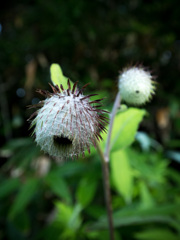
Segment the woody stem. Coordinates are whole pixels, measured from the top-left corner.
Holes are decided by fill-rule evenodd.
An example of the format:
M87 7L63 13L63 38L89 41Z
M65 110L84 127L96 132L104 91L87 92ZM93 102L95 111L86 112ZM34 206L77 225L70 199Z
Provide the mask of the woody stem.
M110 240L114 240L114 235L113 218L111 202L111 194L110 190L109 175L109 167L108 163L105 159L105 157L98 143L97 144L97 149L101 158L102 162L103 177L104 191L106 203L107 214L108 220L108 224L109 230Z

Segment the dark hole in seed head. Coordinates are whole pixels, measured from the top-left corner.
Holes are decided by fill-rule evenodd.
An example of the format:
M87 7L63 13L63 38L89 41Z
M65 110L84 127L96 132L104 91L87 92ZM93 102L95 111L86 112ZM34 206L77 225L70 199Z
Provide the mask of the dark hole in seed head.
M72 145L72 141L69 139L65 137L59 136L54 136L53 139L54 139L54 143L59 146L68 146Z
M139 93L139 90L136 90L136 93Z

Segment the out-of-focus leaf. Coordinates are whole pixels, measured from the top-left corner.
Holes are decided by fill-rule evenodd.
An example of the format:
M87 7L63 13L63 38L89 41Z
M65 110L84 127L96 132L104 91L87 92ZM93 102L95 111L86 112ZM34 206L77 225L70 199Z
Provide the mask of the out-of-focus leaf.
M65 200L66 201L68 202L66 203L71 203L72 201L70 192L68 186L66 182L60 175L55 172L51 172L46 176L45 180L46 182L49 186L52 192L53 192L58 196Z
M86 209L86 213L88 213L88 215L96 219L97 219L101 216L105 214L106 210L105 210L104 206L96 205L97 204L93 204L89 205Z
M40 150L41 149L37 146L36 145L32 138L18 138L10 141L1 149L10 151L10 160L5 163L5 167L7 168L11 167L13 163L17 166L24 167L25 167L34 159L38 156L39 156Z
M89 205L93 198L94 197L97 186L97 184L96 180L94 180L86 177L84 178L80 181L76 194L76 197L79 203L84 207L87 207L85 206Z
M132 169L131 168L129 162L128 156L125 151L126 150L118 150L120 151L113 152L111 155L111 162L110 160L111 167L111 171L113 183L117 190L123 197L128 204L131 201L132 197L133 179Z
M8 195L15 190L20 186L20 182L18 178L11 178L6 180L2 182L1 181L0 190L0 199L7 196Z
M173 169L168 169L168 175L170 179L180 185L180 176L179 172L172 168ZM176 190L179 192L179 189Z
M107 230L102 230L100 231L87 231L87 235L89 240L109 240L109 231ZM115 230L114 231L114 239L117 240L121 240L123 239L119 236L119 232Z
M82 206L80 204L76 204L73 208L73 211L71 216L69 220L69 224L70 228L75 230L79 228L81 224L82 221L81 220L80 214L82 210Z
M165 176L167 168L168 163L167 159L163 159L163 156L151 152L151 154L147 153L139 152L140 151L135 151L131 148L127 148L126 151L126 152L128 155L131 166L136 170L137 175L142 177L148 181L151 185L155 185L164 183L165 181Z
M32 160L38 156L40 151L39 147L31 146L25 146L25 147L15 150L11 158L10 159L6 164L7 167L12 165L12 163L17 164L15 165L24 168L28 166Z
M36 239L51 240L56 240L59 239L57 240L61 239L59 237L62 231L62 228L61 230L60 225L59 227L57 222L57 224L52 223L47 225L45 225L47 226L42 229L41 227L41 231L38 232L38 235Z
M57 216L56 221L61 224L65 227L67 227L73 211L73 208L70 206L62 202L59 201L55 203L56 207L58 211L58 215Z
M121 112L116 115L114 122L111 138L112 139L111 144L111 150L114 151L118 149L123 148L128 146L134 141L135 135L137 131L139 124L143 118L146 112L145 110L133 108L129 108L127 111Z
M150 149L150 147L152 147L156 149L160 149L158 150L162 149L162 148L161 144L157 141L149 137L147 133L140 131L138 131L135 137L135 138L139 143L143 151L149 151Z
M58 211L55 223L60 224L64 231L62 236L73 236L74 234L80 226L82 221L80 215L82 209L80 205L78 204L74 206L73 207L61 202L56 202L56 206Z
M161 228L154 228L156 229L151 229L145 230L141 232L135 234L135 238L138 240L166 240L164 239L171 240L179 240L180 238L180 236L177 235L171 231L167 229Z
M141 204L142 208L148 208L153 207L155 203L154 202L152 197L146 184L142 181L139 183L140 189Z
M136 140L140 143L141 147L144 151L149 151L149 150L151 146L151 140L150 138L146 133L142 132L137 132L136 137L135 135Z
M154 223L166 224L172 227L174 227L180 230L180 226L178 222L171 217L170 218L170 214L177 214L180 209L180 205L175 205L171 204L173 205L161 206L155 207L147 209L142 209L135 207L128 209L129 208L124 208L124 209L113 214L114 224L115 227L126 226L130 226L132 225ZM94 230L97 229L103 229L108 227L108 225L107 216L102 216L97 222L89 226L89 228Z
M14 224L14 227L18 228L16 229L22 232L27 234L30 229L30 224L31 224L29 216L28 211L24 210L25 211L22 211L18 214L17 214L13 220L12 224Z
M172 151L170 150L166 152L166 155L167 157L172 159L173 160L178 162L179 164L180 162L180 152L176 151Z
M7 144L3 146L3 149L15 150L21 147L29 146L35 143L32 142L34 141L32 140L34 139L30 138L26 137L28 138L19 138L13 139L7 142Z
M88 166L82 162L76 161L70 161L66 162L67 163L61 165L54 170L55 172L61 176L66 177L74 176L88 170Z
M129 226L137 225L138 224L142 225L151 223L155 223L166 224L172 226L176 225L177 227L177 223L171 217L158 215L150 216L142 216L136 213L136 216L126 216L122 218L118 218L114 217L114 227ZM89 228L95 230L99 229L103 229L108 228L108 223L107 218L102 218L104 219L101 219L97 222L89 226Z
M61 68L59 64L54 64L56 63L52 64L51 65L50 67L51 79L54 85L58 85L60 88L60 84L62 84L65 90L66 89L68 88L67 82L68 78L64 76ZM73 85L72 81L71 83L71 87Z
M29 179L22 185L19 191L11 208L10 207L9 216L10 219L14 218L17 214L24 210L24 209L28 204L36 193L38 191L39 187L39 180L37 179Z

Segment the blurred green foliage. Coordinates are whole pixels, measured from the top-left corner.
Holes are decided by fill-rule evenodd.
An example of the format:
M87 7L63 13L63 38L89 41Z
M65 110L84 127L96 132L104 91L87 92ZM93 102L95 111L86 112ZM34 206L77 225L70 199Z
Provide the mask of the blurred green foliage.
M89 81L88 92L98 93L102 97L107 97L104 101L105 108L110 110L117 92L118 71L130 64L142 63L153 71L153 75L157 76L158 86L157 94L151 103L147 105L148 117L143 109L129 108L117 113L112 141L110 166L111 174L112 206L113 206L116 240L126 239L151 240L171 239L175 240L180 238L180 197L179 193L180 183L179 167L180 157L180 122L179 99L180 85L179 76L180 42L179 38L180 28L179 0L153 1L129 0L124 1L96 0L91 1L33 0L23 0L2 2L0 10L0 133L1 138L0 159L0 239L7 240L56 240L83 239L105 240L109 238L108 231L100 159L95 149L91 148L91 155L86 154L86 158L75 161L62 162L58 163L54 160L43 154L30 137L29 124L26 120L32 112L26 110L26 106L38 102L40 97L34 91L38 88L47 89L50 78L49 68L51 63L57 63L61 65L64 75L74 82L78 80L81 87ZM141 131L136 135L139 123L144 118L140 126ZM100 146L105 146L106 135L102 135L104 139Z

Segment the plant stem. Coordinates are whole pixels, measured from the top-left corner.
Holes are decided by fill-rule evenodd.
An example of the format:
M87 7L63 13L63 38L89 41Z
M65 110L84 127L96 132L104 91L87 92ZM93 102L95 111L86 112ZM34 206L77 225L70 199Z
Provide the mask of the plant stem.
M109 228L110 240L114 240L114 235L113 218L111 202L111 194L110 190L109 175L109 167L108 163L105 159L105 157L103 153L101 148L100 147L98 141L97 143L97 149L101 158L102 161L103 177L104 191L106 203L107 214L108 218L108 224Z
M110 121L109 129L108 134L106 146L105 151L105 153L103 153L101 148L100 147L98 141L97 144L97 149L101 158L102 162L103 176L104 189L106 204L107 213L108 217L108 224L109 228L110 240L114 240L114 235L113 218L111 200L110 184L109 179L109 159L110 147L110 143L113 125L114 120L118 107L119 109L120 103L120 96L119 91L118 93L115 100L111 114Z
M119 108L120 104L120 99L121 101L120 94L119 92L118 92L114 103L110 118L110 122L108 134L106 145L105 152L105 161L108 162L109 162L110 144L110 143L112 131L114 119L118 108Z

